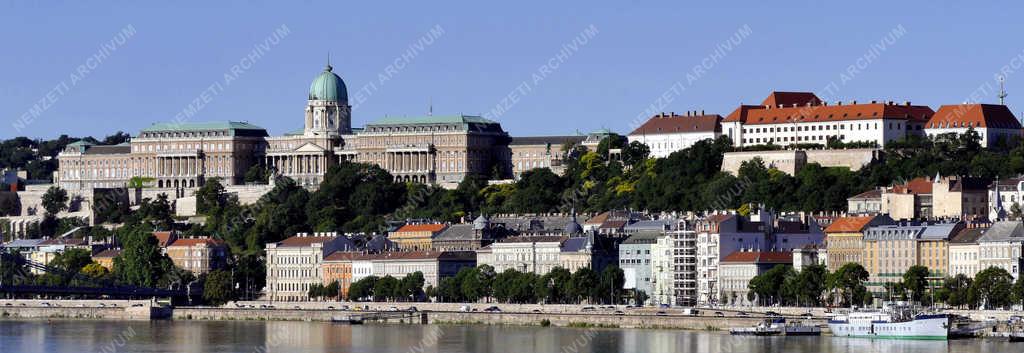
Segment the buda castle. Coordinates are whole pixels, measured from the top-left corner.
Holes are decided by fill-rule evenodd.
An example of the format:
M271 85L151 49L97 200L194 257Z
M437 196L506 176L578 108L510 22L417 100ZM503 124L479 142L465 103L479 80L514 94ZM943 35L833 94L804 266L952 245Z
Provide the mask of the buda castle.
M175 190L178 196L186 196L186 190L198 188L211 178L220 178L225 185L244 185L246 171L255 166L264 167L276 175L288 177L307 187L316 187L331 166L347 161L375 164L390 172L399 181L426 183L452 187L471 174L509 178L522 171L525 159L527 167L558 167L560 146L552 147L550 141L584 141L584 136L577 139L562 137L529 138L526 144L510 144L512 139L499 123L482 117L465 115L386 118L368 124L362 128L353 128L351 122L352 112L345 83L328 64L310 85L303 117L303 129L279 136L269 136L266 129L247 122L194 122L180 121L157 123L145 128L128 142L118 145L97 145L82 141L70 144L58 155L59 168L54 177L54 183L67 190L126 187L132 179L144 181L147 188ZM516 147L529 152L515 152Z

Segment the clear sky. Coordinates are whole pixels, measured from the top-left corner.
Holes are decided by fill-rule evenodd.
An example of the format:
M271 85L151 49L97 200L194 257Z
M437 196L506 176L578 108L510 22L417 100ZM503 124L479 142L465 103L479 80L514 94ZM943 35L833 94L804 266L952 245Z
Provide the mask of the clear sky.
M748 2L704 1L613 2L608 3L549 1L386 2L382 1L196 2L7 2L0 7L0 137L103 136L121 130L134 134L152 123L186 116L187 121L232 120L254 122L276 135L300 128L309 83L322 69L329 51L334 69L348 84L354 127L390 115L425 115L432 101L434 114L484 114L497 119L513 136L570 134L604 128L627 134L647 112L700 110L725 116L741 103L758 103L772 90L814 91L828 101L906 100L934 107L966 101L998 102L995 76L1007 65L1007 104L1020 117L1024 102L1024 25L1021 1L919 2L759 1Z

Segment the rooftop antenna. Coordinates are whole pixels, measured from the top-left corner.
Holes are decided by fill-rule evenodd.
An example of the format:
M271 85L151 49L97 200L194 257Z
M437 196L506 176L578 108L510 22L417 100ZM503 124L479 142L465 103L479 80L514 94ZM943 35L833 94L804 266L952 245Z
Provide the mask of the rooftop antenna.
M330 63L330 51L328 51L327 54L327 61L326 70L328 71L332 71L332 67Z
M998 96L1000 100L1000 105L1005 105L1005 99L1008 95L1005 90L1004 84L1005 82L1005 77L1001 76L999 77L1000 85L1000 92Z
M432 116L432 97L431 97L429 98L428 99L429 103L428 112L428 116Z

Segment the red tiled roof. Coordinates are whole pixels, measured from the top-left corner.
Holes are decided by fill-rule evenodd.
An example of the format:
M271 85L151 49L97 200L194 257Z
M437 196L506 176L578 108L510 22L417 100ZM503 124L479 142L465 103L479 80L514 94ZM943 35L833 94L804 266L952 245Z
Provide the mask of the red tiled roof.
M329 237L307 236L294 236L283 240L277 243L277 247L301 247L310 246L316 243L325 243L333 240L338 237Z
M921 177L913 179L905 184L897 185L892 188L892 193L909 194L932 194L933 182L927 178Z
M728 214L714 214L716 215L711 215L706 217L706 220L711 223L720 223L730 219L734 217L736 215Z
M335 251L323 259L324 262L333 261L350 261L356 258L361 255L365 254L357 252L341 251Z
M812 101L801 104L795 101L803 100L808 98L775 97L778 93L774 93L766 99L765 103L785 101L780 108L778 104L757 106L747 105L742 105L725 118L724 122L741 122L745 124L784 124L810 122L847 121L873 119L904 119L924 123L935 113L930 107L923 106L892 104L881 102L862 104L830 105L816 104ZM793 93L795 97L800 97L806 93Z
M460 260L475 260L477 254L473 251L395 251L393 252L387 252L370 254L346 252L333 257L340 252L331 253L326 260L333 261L341 261L346 258L350 260L371 260L375 261L392 260L396 261L401 260L414 260L437 259Z
M788 264L792 264L792 254L788 252L750 252L738 251L726 256L721 262L724 263L767 263Z
M447 228L447 225L443 224L408 224L400 228L395 232L419 232L428 231L432 233L440 232Z
M825 233L854 232L860 232L876 217L872 216L864 216L862 217L841 217L837 219L825 229Z
M154 231L153 236L157 238L159 247L166 247L168 243L172 240L173 232L171 231Z
M774 91L760 104L763 106L779 106L777 105L791 106L795 104L800 106L804 106L808 104L819 105L823 102L812 92L778 92Z
M942 105L926 125L926 128L965 128L972 127L976 128L983 127L988 128L1021 129L1021 124L1009 109L1004 105L982 104L961 104L957 105Z
M881 196L881 190L877 189L874 189L861 193L849 198L850 199L879 199Z
M677 115L657 115L651 118L642 125L630 133L631 136L644 135L651 135L681 133L694 132L714 132L721 131L721 127L720 123L724 118L717 114L715 115L683 116Z
M185 247L196 246L200 244L204 244L210 247L217 246L221 246L225 244L223 240L210 238L179 238L174 241L166 247Z

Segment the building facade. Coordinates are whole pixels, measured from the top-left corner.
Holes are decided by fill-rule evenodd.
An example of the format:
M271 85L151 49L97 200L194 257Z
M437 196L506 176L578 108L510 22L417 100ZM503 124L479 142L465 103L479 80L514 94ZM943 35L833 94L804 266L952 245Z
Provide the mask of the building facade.
M846 143L859 142L881 147L892 141L902 139L910 135L924 135L923 127L934 114L933 110L926 106L873 101L866 103L850 102L845 104L840 102L831 105L809 92L773 92L759 105L741 105L722 121L722 134L729 137L735 146L812 144L827 145L830 140Z
M926 124L925 129L928 136L933 138L946 134L963 135L972 130L978 134L982 147L992 147L1000 145L1009 146L1016 144L1021 136L1021 123L1005 105L985 104L959 104L957 105L943 105Z
M71 190L105 187L126 187L133 179L147 187L174 190L179 197L185 190L200 187L207 179L220 178L228 185L243 184L246 171L254 167L267 168L276 174L289 177L305 186L314 187L322 180L328 169L342 161L355 161L375 164L391 172L399 180L455 186L468 174L507 176L511 174L509 144L510 138L497 122L474 116L432 116L409 118L384 118L369 124L364 128L352 128L346 85L328 64L311 84L302 118L302 128L280 136L269 136L265 129L247 122L195 122L177 121L155 124L143 130L128 142L116 146L98 145L83 141L70 144L58 155L58 170L54 175L56 185Z
M620 244L618 249L619 267L623 270L625 281L622 289L631 289L638 293L643 291L648 297L654 292L652 282L652 259L653 257L652 252L657 239L663 235L662 233L639 233L629 237Z
M664 158L673 152L688 148L700 140L713 140L722 135L721 121L724 119L719 115L705 115L702 111L698 116L697 112L688 112L684 115L677 115L673 112L668 114L661 113L649 119L645 123L628 134L627 138L630 143L637 142L647 145L650 151L651 157Z
M323 259L336 251L356 249L348 238L332 233L317 233L311 234L302 233L275 243L266 243L266 286L263 291L267 300L276 301L308 301L308 291L311 285L323 283L322 267Z

